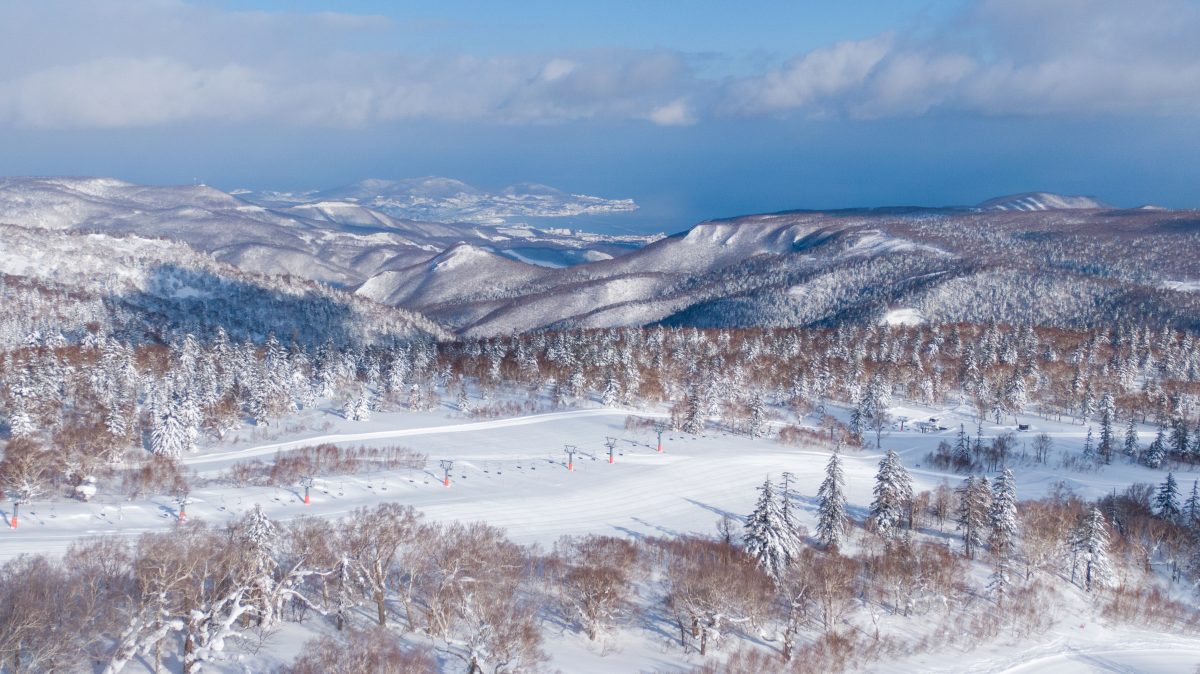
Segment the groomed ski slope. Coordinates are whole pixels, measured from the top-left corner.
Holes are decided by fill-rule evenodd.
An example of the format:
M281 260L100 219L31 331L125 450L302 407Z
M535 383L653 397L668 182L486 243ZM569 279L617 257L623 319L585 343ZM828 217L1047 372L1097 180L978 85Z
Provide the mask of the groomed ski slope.
M660 455L653 430L625 430L627 415L652 418L666 415L617 409L582 409L485 421L468 421L444 409L425 413L378 414L369 422L351 422L335 417L329 409L308 410L271 431L281 437L235 437L183 459L200 479L216 477L239 460L270 460L275 453L326 442L350 446L405 446L429 455L427 468L319 478L306 507L301 486L271 487L194 486L186 516L221 523L259 503L271 518L287 520L308 514L333 520L361 507L389 500L412 505L433 520L481 520L506 529L513 541L550 547L560 536L592 533L638 537L698 532L712 535L721 516L742 517L752 509L757 487L768 474L777 479L785 469L796 476L800 522L811 530L815 522L815 495L829 452L823 448L786 446L772 439L751 439L712 429L699 437L667 431ZM1008 672L1191 672L1200 660L1200 640L1107 628L1090 618L1065 621L1049 634L1017 644L1000 641L966 652L915 655L875 668L879 671L998 674ZM178 504L167 496L128 501L119 495L102 493L92 502L33 503L22 508L19 529L0 528L0 560L26 552L60 554L76 539L99 534L131 536L175 526ZM630 630L615 648L599 649L574 633L555 629L545 635L552 666L571 674L681 671L701 660L669 644L669 637L646 630ZM1136 481L1160 483L1165 473L1120 463L1094 473L1064 472L1051 466L1016 465L1018 495L1023 499L1039 497L1061 480L1089 499ZM933 433L892 430L883 436L883 449L897 449L912 474L916 491L933 488L945 478L955 485L962 477L921 467L924 457L941 439L952 439L961 422L974 429L975 420L952 409L934 410L910 407L891 410L914 420L935 415L950 430ZM292 658L302 642L320 632L319 620L286 625L267 649L221 671L263 671ZM882 449L846 451L844 465L850 509L856 520L864 519ZM1055 438L1056 449L1079 450L1086 427L1031 417L1032 431L1017 436L1026 442L1043 430ZM614 465L606 462L605 436L618 439ZM441 459L454 461L449 489L442 484ZM573 472L566 469L565 443L578 446ZM1196 474L1179 473L1180 485L1190 485ZM985 436L1011 429L986 424ZM0 509L7 524L10 504Z

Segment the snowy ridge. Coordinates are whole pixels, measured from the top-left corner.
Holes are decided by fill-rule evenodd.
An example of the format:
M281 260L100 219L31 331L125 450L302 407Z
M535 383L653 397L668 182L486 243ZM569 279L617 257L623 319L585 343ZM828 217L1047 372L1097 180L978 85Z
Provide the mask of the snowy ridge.
M78 340L87 334L121 335L141 342L189 332L206 335L219 327L239 338L262 339L270 332L320 341L330 339L369 342L446 336L440 326L412 312L390 308L353 295L293 277L253 275L199 253L184 244L129 235L85 234L0 225L0 299L11 306L26 306L32 310L12 313L0 329L0 345L21 344L30 334L59 334ZM333 319L333 324L322 325L323 318Z
M1046 192L1030 192L994 198L980 203L976 208L986 211L1037 211L1083 209L1107 209L1112 207L1093 197L1072 195L1064 195Z
M226 193L208 186L144 186L108 178L33 177L0 179L0 223L54 229L69 229L167 238L182 241L251 272L295 275L339 286L357 286L380 272L402 268L430 258L462 241L480 246L525 265L560 267L623 255L652 240L653 236L611 236L561 229L544 230L521 224L448 224L405 219L367 206L362 190L403 189L388 181L374 181L324 195ZM455 181L422 182L421 194L474 195L474 191ZM546 188L531 196L515 192L505 199L540 204L547 213L555 191ZM594 197L580 197L585 205L573 210L606 209Z
M311 197L354 201L398 218L498 225L515 219L533 217L563 217L631 212L638 208L632 199L606 199L592 196L567 193L545 185L527 183L507 187L494 194L457 180L439 177L425 177L404 180L369 179L337 189L311 193Z

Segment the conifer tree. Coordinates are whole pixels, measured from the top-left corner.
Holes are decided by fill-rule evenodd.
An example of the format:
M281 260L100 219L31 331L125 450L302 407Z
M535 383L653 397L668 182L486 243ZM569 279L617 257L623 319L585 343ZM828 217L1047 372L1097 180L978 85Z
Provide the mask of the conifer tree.
M1136 460L1139 452L1139 438L1137 428L1136 419L1131 415L1125 434L1123 449L1123 453L1131 462Z
M987 531L989 510L991 506L991 489L986 477L968 476L956 491L958 495L958 508L956 514L957 527L963 534L964 553L967 558L974 558L975 551L983 545Z
M1082 586L1084 590L1090 592L1095 588L1107 587L1112 581L1113 572L1108 555L1109 534L1105 518L1097 507L1093 507L1083 518L1079 525L1072 530L1069 546L1073 556L1072 571L1072 582L1075 582L1079 565L1082 564Z
M894 450L888 450L879 465L870 513L876 531L888 543L898 540L904 536L903 526L910 509L912 500L912 489L911 478Z
M1189 450L1189 434L1185 420L1181 417L1177 417L1172 420L1171 429L1171 448L1174 453L1181 457L1185 456Z
M762 395L757 391L752 394L748 405L749 409L749 417L747 421L747 432L751 438L759 437L765 434L767 429L766 422L766 412Z
M1010 469L1005 468L993 484L991 507L989 511L989 529L988 544L995 558L1006 560L1012 556L1019 528L1017 501L1014 476Z
M848 518L844 488L844 477L839 454L835 450L826 466L825 477L817 492L818 508L818 520L816 526L816 536L818 541L827 548L836 549L842 544L848 531Z
M1192 526L1200 526L1200 480L1194 480L1192 489L1189 498L1185 501L1182 512L1186 523Z
M1163 484L1159 487L1152 504L1155 514L1163 520L1174 521L1178 519L1181 513L1179 502L1179 489L1173 473L1169 472Z
M795 519L792 503L794 495L792 489L792 485L795 480L795 475L786 471L781 474L780 492L779 496L780 500L780 509L786 529L792 540L793 550L799 550L803 544L802 527Z
M957 470L965 470L971 465L972 461L970 447L970 439L965 430L965 424L960 424L960 430L953 448L952 456L953 464Z
M1159 468L1162 464L1166 457L1166 447L1164 430L1160 426L1155 439L1149 446L1143 456L1143 462L1147 467L1154 468Z
M1099 443L1097 449L1100 461L1106 464L1110 464L1116 443L1114 429L1115 412L1113 395L1106 391L1101 398L1100 409L1100 426Z
M769 476L759 488L759 498L754 511L748 516L743 537L745 550L756 560L765 573L774 579L779 580L795 555L796 551L771 483Z
M195 451L196 436L194 427L189 425L188 415L183 399L176 390L169 393L160 393L158 402L152 410L151 451L156 455L171 458L178 458L185 452Z

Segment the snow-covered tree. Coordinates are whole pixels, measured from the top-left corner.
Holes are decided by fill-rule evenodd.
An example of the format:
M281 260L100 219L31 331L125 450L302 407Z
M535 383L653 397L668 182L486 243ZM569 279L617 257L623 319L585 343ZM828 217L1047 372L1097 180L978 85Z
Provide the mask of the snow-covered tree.
M11 407L9 418L10 433L12 438L26 438L32 436L38 429L31 412L32 403L31 399L33 392L27 377L23 372L16 382L10 387Z
M1182 513L1186 523L1192 526L1200 526L1200 480L1194 480L1190 495L1184 503Z
M258 503L234 526L233 535L244 554L244 558L249 565L247 583L247 601L256 605L258 624L269 626L279 619L277 612L278 607L270 599L275 596L275 572L278 566L275 558L279 535L278 528L266 515Z
M1096 460L1096 456L1094 438L1092 429L1089 425L1087 432L1081 455L1083 460L1087 462L1091 462Z
M874 496L870 509L870 516L876 532L888 543L904 537L903 526L908 516L912 501L912 487L911 478L894 450L888 450L879 465L873 492Z
M848 531L848 518L843 471L839 454L834 452L826 466L825 477L817 491L818 509L818 518L816 526L816 538L822 545L832 549L839 547L843 542Z
M620 386L615 376L611 376L607 378L604 389L601 396L601 401L604 406L609 407L614 407L619 403L621 396Z
M1096 588L1107 587L1113 580L1113 570L1108 556L1109 540L1109 532L1104 516L1097 507L1093 507L1083 518L1079 525L1073 529L1068 543L1072 554L1072 582L1076 582L1079 568L1082 564L1082 588L1089 592Z
M781 475L779 494L781 514L788 533L792 540L792 549L798 551L803 545L805 532L802 526L796 521L793 506L794 493L792 487L795 480L795 475L785 470Z
M991 507L989 511L989 530L988 543L994 556L1006 559L1010 558L1018 535L1019 525L1014 475L1010 469L1005 468L993 483Z
M765 404L761 393L755 391L751 396L748 405L748 416L746 429L748 434L752 439L764 435L767 431Z
M955 468L962 471L971 465L972 461L970 448L971 444L969 436L965 430L965 424L960 424L960 431L957 436L955 444L952 451L952 461Z
M365 388L346 400L341 411L345 419L356 421L362 421L369 420L371 415L371 408L369 395Z
M179 391L172 391L162 396L152 411L151 450L156 455L176 459L186 452L191 452L196 450L197 429L193 424L194 415L190 414L187 403Z
M956 491L958 496L958 506L955 517L958 529L963 533L964 553L967 558L973 558L977 549L982 546L986 538L992 495L990 485L985 477L968 476Z
M1132 415L1126 429L1123 446L1123 453L1131 462L1136 460L1139 452L1139 439L1136 420Z
M1114 397L1111 393L1106 391L1102 396L1100 404L1100 422L1099 443L1097 449L1100 460L1106 464L1110 464L1116 445L1114 426L1115 420Z
M748 516L743 536L744 547L748 554L755 558L763 571L776 580L780 579L796 554L793 538L786 523L773 487L768 477L759 488L759 498L754 511Z
M1154 468L1159 468L1165 459L1167 451L1164 432L1161 427L1157 433L1155 439L1148 447L1143 455L1143 462L1147 467Z
M1028 394L1024 377L1018 372L1015 371L1005 386L1004 395L1004 408L1008 413L1012 415L1015 423L1018 414L1022 413L1028 402Z
M465 415L469 415L472 409L469 394L465 381L459 388L456 397L456 406L460 412Z
M1178 519L1181 513L1180 507L1178 486L1172 472L1168 472L1166 479L1160 486L1156 493L1152 503L1153 510L1158 517L1170 521L1174 521Z

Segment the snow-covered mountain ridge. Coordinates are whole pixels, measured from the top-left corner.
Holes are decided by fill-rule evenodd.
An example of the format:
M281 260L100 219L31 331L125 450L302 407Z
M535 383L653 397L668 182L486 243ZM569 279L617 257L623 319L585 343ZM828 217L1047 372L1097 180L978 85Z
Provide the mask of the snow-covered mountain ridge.
M1064 195L1046 192L1029 192L990 199L979 204L977 208L986 211L1038 211L1080 209L1112 209L1109 205L1091 196Z
M658 323L711 327L834 325L842 322L931 321L1032 322L1045 325L1086 326L1118 316L1191 329L1200 328L1200 307L1194 293L1179 292L1179 282L1200 278L1195 256L1179 253L1200 250L1196 213L1186 211L1106 210L993 211L908 209L901 212L797 212L705 222L620 257L559 269L541 269L486 255L474 255L458 264L413 265L373 277L358 290L375 299L415 309L467 334L494 334L548 327L606 327Z
M206 186L150 187L100 178L0 178L0 224L174 239L251 273L297 276L350 290L370 300L420 312L452 330L476 336L548 328L633 326L658 323L704 327L836 325L845 322L997 321L1080 327L1114 318L1200 330L1200 294L1186 290L1200 282L1200 219L1195 212L1154 209L1118 210L1047 194L1000 198L976 208L897 208L786 212L707 221L669 237L618 237L508 224L435 223L400 219L353 200L368 192L386 193L395 183L360 183L354 190L324 193L312 199L260 199L257 204ZM465 192L460 182L440 180L403 188L440 199Z
M424 177L402 180L367 179L341 188L303 192L259 192L244 190L233 193L249 202L272 206L288 206L325 202L344 202L357 203L396 218L497 225L509 223L524 218L547 218L634 212L639 206L631 199L612 199L569 193L544 185L528 183L509 186L497 192L489 192L457 180L440 177Z
M130 235L114 235L0 225L0 303L9 308L0 321L0 348L21 345L33 336L61 335L71 341L115 337L133 342L154 341L168 342L189 333L205 337L219 328L234 339L262 340L272 333L283 339L313 346L328 341L343 344L386 344L413 339L437 339L449 336L440 326L415 313L386 306L298 277L251 274L215 260L182 243Z
M398 218L351 201L320 200L309 203L253 203L208 186L144 186L109 178L19 177L0 179L0 224L139 235L180 240L249 271L273 274L288 273L339 286L355 286L381 271L419 262L460 242L474 243L509 257L552 267L617 256L641 246L655 237L583 234L561 229L544 230L520 225L443 224Z

